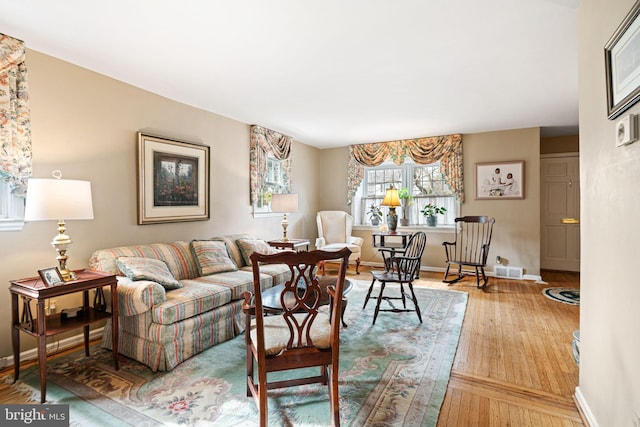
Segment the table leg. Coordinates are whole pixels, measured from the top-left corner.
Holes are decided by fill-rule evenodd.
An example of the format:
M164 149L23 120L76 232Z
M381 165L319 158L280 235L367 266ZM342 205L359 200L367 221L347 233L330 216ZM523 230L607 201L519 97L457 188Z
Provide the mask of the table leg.
M88 325L83 326L85 354L87 358L90 356L89 345L89 338L90 326ZM89 301L89 291L83 291L83 315L86 315L88 313Z
M14 373L14 383L18 380L19 376L20 362L20 343L19 316L18 295L11 292L12 318L12 343L13 351Z
M47 357L46 350L46 323L45 304L45 300L43 299L37 301L37 335L38 347L38 360L40 373L41 403L45 403L46 399L46 378L47 374L46 369L46 361Z
M119 326L119 319L118 302L117 283L115 280L111 287L111 302L112 324L112 343L113 355L114 367L117 371L119 368L119 355L118 348Z

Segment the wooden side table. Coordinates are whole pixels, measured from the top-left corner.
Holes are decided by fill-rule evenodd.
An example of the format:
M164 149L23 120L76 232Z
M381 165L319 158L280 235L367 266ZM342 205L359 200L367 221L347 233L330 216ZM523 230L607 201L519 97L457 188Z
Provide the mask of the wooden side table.
M12 316L12 341L14 361L14 382L19 379L20 357L20 331L24 332L37 338L38 362L40 370L41 402L46 402L46 338L58 334L74 329L83 327L84 331L85 354L89 357L89 328L90 324L112 318L113 348L113 359L115 370L119 369L118 354L118 317L117 280L115 275L89 270L76 271L77 279L52 286L48 286L38 277L16 280L10 282L9 290L11 294ZM45 300L69 294L83 291L83 304L82 309L76 317L65 318L59 313L47 316L45 312ZM102 288L109 285L111 289L111 313L107 312ZM89 292L93 289L97 290L92 307L89 302ZM31 300L36 300L36 316L34 320L31 309ZM19 313L19 296L23 302L22 314Z
M272 240L267 242L270 246L281 249L286 249L299 250L299 248L305 247L308 252L310 243L308 239L288 239L287 241L281 240Z
M390 266L390 260L397 253L403 253L408 243L408 238L412 236L413 233L409 232L394 232L372 232L372 246L378 250L382 256L386 271Z

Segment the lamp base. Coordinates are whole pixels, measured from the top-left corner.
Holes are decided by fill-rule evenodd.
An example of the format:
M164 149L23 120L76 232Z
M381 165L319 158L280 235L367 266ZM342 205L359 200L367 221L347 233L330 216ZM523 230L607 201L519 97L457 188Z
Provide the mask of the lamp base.
M281 240L281 241L286 242L289 240L287 236L287 232L288 222L286 214L286 211L284 214L283 220L281 223L283 230L283 236Z
M395 232L397 228L398 222L398 217L395 210L395 207L389 207L389 212L387 216L387 222L388 228L390 232Z

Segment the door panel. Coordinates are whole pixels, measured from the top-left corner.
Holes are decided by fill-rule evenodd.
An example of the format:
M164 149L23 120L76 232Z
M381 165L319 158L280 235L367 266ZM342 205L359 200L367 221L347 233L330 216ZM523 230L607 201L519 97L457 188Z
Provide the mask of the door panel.
M572 271L580 271L580 230L579 225L580 195L579 172L579 158L575 156L568 157L542 158L541 160L541 268L546 269Z

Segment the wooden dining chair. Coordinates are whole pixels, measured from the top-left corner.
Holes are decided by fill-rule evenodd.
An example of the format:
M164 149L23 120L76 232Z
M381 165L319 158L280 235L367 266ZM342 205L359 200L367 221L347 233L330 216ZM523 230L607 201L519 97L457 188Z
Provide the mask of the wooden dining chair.
M456 230L456 238L454 242L442 242L445 249L447 267L444 275L443 282L451 284L460 281L464 276L462 273L462 266L474 267L476 279L476 284L478 288L485 287L489 281L485 273L484 268L486 265L492 237L492 230L496 219L486 216L467 216L455 218ZM457 267L457 276L452 279L448 279L450 267L453 265ZM482 286L480 282L480 274L482 277Z
M380 311L396 312L406 312L415 311L421 324L422 320L419 304L413 289L413 281L419 277L419 273L422 257L426 244L426 234L423 232L418 232L412 235L406 247L399 253L385 259L385 271L379 271L375 270L371 272L373 278L362 309L366 308L367 303L370 298L376 298L377 302L375 310L372 324L375 324L378 315ZM399 283L399 296L385 296L384 292L387 283ZM377 296L371 296L372 291L377 280L381 283L380 291ZM394 300L398 300L402 302L402 308L396 307L392 304ZM381 304L383 300L389 304L390 308L381 308ZM413 306L412 308L407 308L407 299L410 299ZM407 285L409 292L405 290L404 285Z
M244 293L243 311L246 315L246 327L245 332L247 367L247 396L253 396L259 411L259 426L266 426L268 417L267 390L314 383L328 384L331 421L332 426L340 426L338 387L340 320L346 271L351 252L347 247L338 251L324 251L298 252L288 251L270 255L254 252L251 256L254 291ZM286 282L280 296L282 309L281 314L265 316L261 292L261 265L274 263L289 265L290 277ZM335 286L326 288L332 302L328 305L321 306L321 290L316 272L321 261L340 262ZM308 367L320 367L318 375L268 382L267 373L296 369Z

